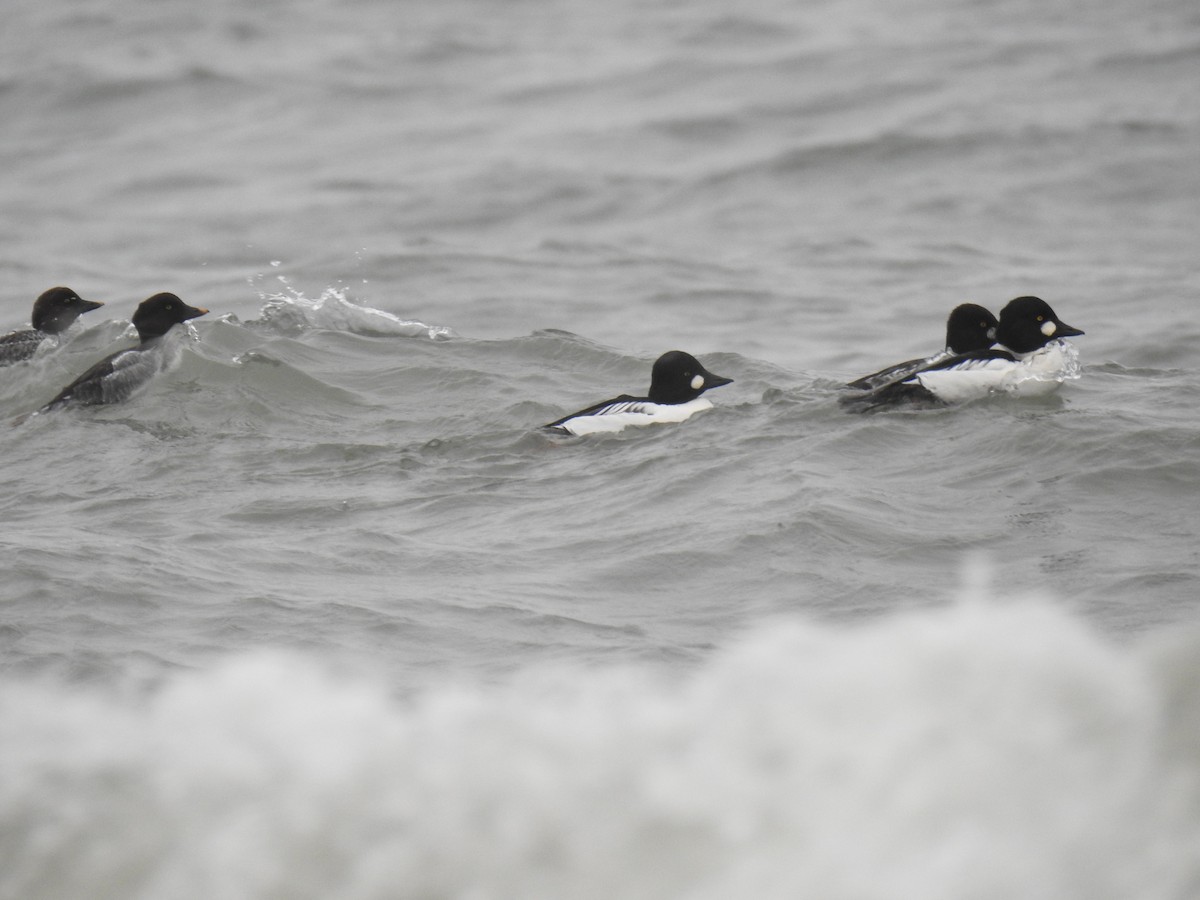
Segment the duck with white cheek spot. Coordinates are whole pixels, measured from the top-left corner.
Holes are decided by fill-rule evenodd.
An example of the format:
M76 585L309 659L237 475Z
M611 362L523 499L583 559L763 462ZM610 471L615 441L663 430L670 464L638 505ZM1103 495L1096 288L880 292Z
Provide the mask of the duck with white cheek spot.
M894 382L907 379L916 372L960 354L992 348L996 339L997 318L988 310L976 304L964 303L955 308L947 318L946 341L944 349L925 358L909 360L848 383L845 387L856 390L875 390ZM850 397L846 402L852 402L857 398Z
M706 370L695 357L681 351L672 351L664 354L654 363L648 396L640 397L626 394L592 406L543 426L547 430L561 434L582 435L603 432L618 432L626 427L681 422L698 412L712 408L712 403L701 395L707 390L732 383L732 379L716 375Z
M928 403L937 405L970 401L996 393L1007 393L1025 397L1042 396L1056 391L1065 380L1079 376L1076 349L1063 338L1083 335L1084 331L1064 323L1044 300L1030 295L1011 300L1001 312L996 332L997 347L960 354L918 370L905 380L888 384L863 396L861 405L869 409L906 402Z

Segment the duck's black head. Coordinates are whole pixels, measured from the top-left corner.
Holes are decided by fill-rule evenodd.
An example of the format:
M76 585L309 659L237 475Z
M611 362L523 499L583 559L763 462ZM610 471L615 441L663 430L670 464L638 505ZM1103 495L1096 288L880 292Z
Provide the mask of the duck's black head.
M672 404L687 403L709 389L732 383L732 379L715 375L707 371L696 358L683 351L671 351L664 354L654 363L648 399L655 403Z
M1023 296L1010 301L1001 311L997 333L997 341L1015 353L1030 353L1059 338L1083 335L1083 331L1062 322L1045 300L1032 296Z
M70 288L59 286L43 292L34 303L31 322L34 329L50 334L58 334L64 331L82 314L102 306L102 302L83 300Z
M956 354L989 349L996 341L997 318L987 309L977 304L966 303L958 306L952 311L947 321L946 346Z
M164 335L175 325L207 313L207 309L189 306L173 293L158 293L140 303L132 318L132 322L137 329L140 339L144 342Z

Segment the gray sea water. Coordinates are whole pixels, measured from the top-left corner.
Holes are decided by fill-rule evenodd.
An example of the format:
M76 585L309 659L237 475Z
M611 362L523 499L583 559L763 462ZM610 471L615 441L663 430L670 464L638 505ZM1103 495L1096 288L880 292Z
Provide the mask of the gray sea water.
M384 1L11 3L0 30L0 331L24 327L35 295L57 283L107 303L34 359L0 371L0 898L1089 898L1200 897L1200 270L1200 9L1190 0L910 0L388 2ZM998 308L1020 294L1039 294L1077 328L1083 375L1046 400L997 398L950 409L851 415L836 404L842 381L940 348L946 313L963 300ZM165 289L212 311L169 336L171 367L126 404L23 418L100 357L127 343L135 303ZM595 401L646 388L653 358L683 348L735 383L711 393L715 408L680 425L563 441L536 427Z

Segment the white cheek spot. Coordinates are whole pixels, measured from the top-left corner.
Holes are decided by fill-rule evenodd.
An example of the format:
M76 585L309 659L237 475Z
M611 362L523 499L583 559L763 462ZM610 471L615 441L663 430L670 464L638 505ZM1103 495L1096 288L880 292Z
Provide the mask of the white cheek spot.
M693 377L691 384L691 388L694 390L699 390L703 387L704 383L704 379L701 375L697 375Z
M1056 323L1052 320L1048 320L1041 326L1040 330L1046 337L1050 337L1054 335L1057 329Z

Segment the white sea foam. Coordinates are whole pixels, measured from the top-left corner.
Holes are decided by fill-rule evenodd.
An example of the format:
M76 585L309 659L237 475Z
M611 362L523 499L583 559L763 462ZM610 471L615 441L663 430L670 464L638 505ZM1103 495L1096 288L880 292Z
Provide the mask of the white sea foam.
M1048 604L970 604L843 628L790 621L763 625L679 681L634 668L526 673L503 686L436 688L410 701L397 701L379 684L335 676L309 661L277 655L246 655L207 671L182 675L140 703L41 684L10 683L0 693L0 897L193 897L721 898L1184 898L1200 887L1200 794L1196 791L1200 679L1194 634L1168 651L1149 639L1131 648L1115 645Z
M309 299L298 293L268 295L260 313L262 321L285 333L295 333L316 328L368 335L390 335L408 337L427 337L432 340L444 340L455 336L451 328L403 319L391 313L363 305L350 299L345 290L329 287L317 299Z

